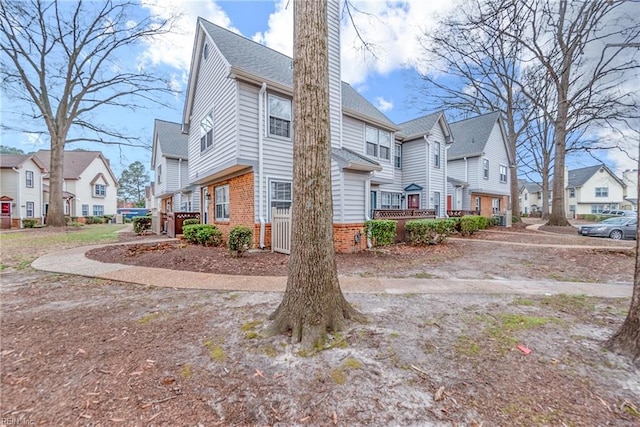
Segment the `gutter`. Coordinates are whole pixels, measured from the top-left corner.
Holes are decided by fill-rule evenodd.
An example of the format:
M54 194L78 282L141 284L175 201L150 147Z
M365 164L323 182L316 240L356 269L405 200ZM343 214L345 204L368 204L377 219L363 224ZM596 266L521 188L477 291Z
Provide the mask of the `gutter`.
M23 228L21 204L21 196L22 190L20 176L20 171L16 167L12 167L12 170L18 174L18 190L16 194L17 196L17 200L16 204L18 212L19 226L19 228ZM11 217L13 218L13 211Z
M263 150L264 126L266 126L266 121L264 117L265 106L264 97L267 87L267 83L263 81L259 92L258 137L258 183L259 205L258 209L259 213L260 232L259 237L259 249L265 249L265 226L264 205L263 182L264 178L263 173Z
M182 208L182 175L182 158L178 158L178 188L180 189L179 196L179 203L178 207L180 211Z
M427 146L427 159L426 163L428 167L427 176L427 184L428 188L426 196L426 209L430 209L430 205L429 201L431 200L429 193L432 193L431 177L432 173L432 167L430 162L431 158L430 153L431 155L431 146L428 140L429 133L423 135L423 137Z
M451 144L447 144L445 145L444 156L444 175L443 179L444 185L444 193L445 197L444 210L444 217L448 217L447 210L448 197L447 190L448 192L447 177L447 164L448 150L451 146ZM454 208L453 205L453 197L452 200L452 209Z

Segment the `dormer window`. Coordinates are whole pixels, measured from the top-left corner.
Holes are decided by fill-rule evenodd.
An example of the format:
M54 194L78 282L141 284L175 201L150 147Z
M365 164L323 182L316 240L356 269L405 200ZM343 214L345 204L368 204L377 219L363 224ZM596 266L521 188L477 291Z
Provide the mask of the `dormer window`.
M291 138L291 125L292 111L291 100L270 94L268 97L269 131L269 135L287 138Z
M102 184L95 184L94 187L94 196L97 197L106 197L106 185Z

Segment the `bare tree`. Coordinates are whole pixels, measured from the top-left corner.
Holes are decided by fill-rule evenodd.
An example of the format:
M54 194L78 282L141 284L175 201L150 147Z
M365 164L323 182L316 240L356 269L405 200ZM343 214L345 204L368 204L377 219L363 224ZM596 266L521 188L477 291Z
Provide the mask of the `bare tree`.
M521 92L517 82L520 77L521 47L515 39L502 36L507 26L514 33L522 31L523 23L513 19L513 9L500 10L501 0L476 1L466 2L451 15L442 19L435 32L425 32L420 41L424 56L420 62L425 72L421 73L422 84L419 90L420 97L417 101L422 105L425 95L431 106L435 103L439 108L477 114L482 114L492 111L501 111L505 120L510 150L515 157L518 142L529 123L533 111L528 100ZM517 164L513 164L510 170L511 210L518 213L518 201Z
M338 279L333 246L333 213L330 165L331 142L330 137L328 49L328 9L327 0L312 1L296 0L294 6L293 102L294 124L292 230L291 251L287 284L283 300L271 317L270 334L291 332L292 342L302 342L307 348L322 340L328 331L342 330L346 319L358 319L361 315L349 305L342 294Z
M552 210L548 225L568 225L565 209L565 184L564 173L568 142L572 134L583 132L591 126L606 124L613 127L617 121L637 116L637 100L632 90L623 91L625 80L638 71L640 66L632 56L623 56L621 46L604 53L605 43L615 41L623 45L637 39L640 35L640 24L632 9L625 10L630 1L594 1L536 0L529 2L514 0L504 0L501 9L511 9L514 19L527 24L524 33L506 28L502 35L515 39L528 53L532 60L543 67L554 88L556 103L552 120L554 127L554 167ZM528 98L537 104L537 94L529 92Z
M49 135L51 148L50 197L47 221L50 226L65 226L62 193L64 149L67 142L84 141L112 144L138 145L135 139L100 123L98 113L106 107L126 107L135 110L137 101L156 101L160 93L173 93L167 80L119 59L123 57L130 61L130 56L141 41L169 32L177 16L166 19L157 19L144 13L138 2L130 1L77 2L26 0L5 0L0 3L0 50L2 54L0 72L3 88L9 92L16 103L23 102L31 112L25 126L16 129Z

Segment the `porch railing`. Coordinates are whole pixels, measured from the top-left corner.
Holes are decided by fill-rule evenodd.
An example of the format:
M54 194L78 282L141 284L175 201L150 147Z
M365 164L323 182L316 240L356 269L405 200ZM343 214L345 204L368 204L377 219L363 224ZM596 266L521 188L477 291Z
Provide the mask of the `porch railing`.
M373 210L373 219L408 219L431 218L435 218L436 214L435 209L387 209L383 210Z
M452 217L461 217L467 215L480 215L480 211L473 210L447 210L447 216Z

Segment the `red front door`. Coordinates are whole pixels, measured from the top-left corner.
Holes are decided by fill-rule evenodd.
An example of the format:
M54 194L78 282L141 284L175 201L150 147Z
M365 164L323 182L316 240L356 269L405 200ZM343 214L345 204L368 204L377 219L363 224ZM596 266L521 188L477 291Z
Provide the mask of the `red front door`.
M452 210L452 197L451 195L447 195L447 209L448 211Z
M419 194L413 194L407 196L407 208L410 209L420 209L420 198Z
M0 220L1 224L0 227L3 229L10 229L12 224L11 223L11 202L1 202L1 209Z

